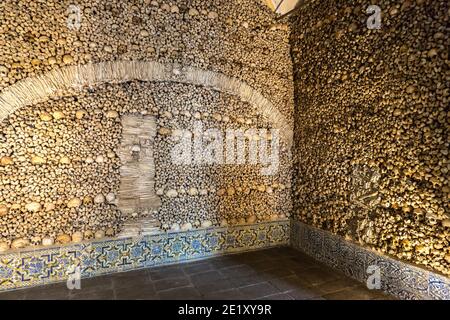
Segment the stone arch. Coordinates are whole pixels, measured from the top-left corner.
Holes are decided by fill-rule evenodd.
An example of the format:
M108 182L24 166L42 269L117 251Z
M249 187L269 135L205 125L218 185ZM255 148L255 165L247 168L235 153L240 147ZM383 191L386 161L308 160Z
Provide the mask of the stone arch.
M65 95L72 90L80 90L84 87L94 87L106 83L121 83L135 80L144 81L161 81L174 82L206 86L218 91L234 95L251 105L272 123L275 128L280 130L281 137L289 147L292 142L293 131L286 119L274 105L259 92L241 80L220 73L187 66L180 66L176 64L165 64L154 61L130 61L118 61L102 62L76 66L68 66L50 71L38 76L22 80L4 89L0 94L0 122L19 109L28 106L43 102L52 97Z

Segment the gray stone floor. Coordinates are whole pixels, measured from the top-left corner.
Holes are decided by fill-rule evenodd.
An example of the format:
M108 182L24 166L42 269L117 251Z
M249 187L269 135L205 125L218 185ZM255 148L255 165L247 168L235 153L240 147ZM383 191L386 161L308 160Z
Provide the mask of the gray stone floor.
M115 274L81 280L81 290L68 290L65 282L32 288L0 293L0 300L9 299L169 299L191 300L195 299L226 300L255 299L278 300L303 300L307 299L322 300L345 300L392 299L378 291L369 290L357 282L325 266L296 250L287 247L283 247L212 258L200 261Z

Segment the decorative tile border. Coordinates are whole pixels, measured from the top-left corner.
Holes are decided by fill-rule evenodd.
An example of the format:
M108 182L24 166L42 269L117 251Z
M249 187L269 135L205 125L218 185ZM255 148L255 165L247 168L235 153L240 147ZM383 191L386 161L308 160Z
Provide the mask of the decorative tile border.
M365 284L369 275L366 271L369 266L379 266L381 274L381 289L386 292L401 299L414 300L428 300L433 299L446 300L450 300L450 279L418 267L387 257L344 240L338 236L334 235L329 232L315 228L298 221L293 221L291 225L291 245L320 261Z
M214 228L174 233L165 233L134 238L115 239L89 243L84 243L59 247L43 248L31 251L11 252L4 254L0 254L0 291L10 290L46 284L56 282L65 281L75 268L79 267L83 278L159 265L204 258L215 255L239 252L289 244L290 221L280 221L225 228Z

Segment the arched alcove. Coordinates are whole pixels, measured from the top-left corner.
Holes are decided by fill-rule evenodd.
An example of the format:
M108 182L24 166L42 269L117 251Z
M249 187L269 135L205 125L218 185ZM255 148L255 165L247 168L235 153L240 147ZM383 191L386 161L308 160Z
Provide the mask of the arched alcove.
M106 83L122 83L133 80L146 81L164 81L184 83L210 87L218 91L234 95L253 106L259 112L269 120L279 132L289 147L292 140L292 129L285 118L272 103L256 90L241 80L229 77L223 74L191 67L185 67L174 64L164 64L153 61L113 61L99 63L65 67L51 71L35 77L25 79L3 90L0 96L0 122L15 111L25 106L41 102L53 97L62 96L74 90L79 90L84 87L93 87Z

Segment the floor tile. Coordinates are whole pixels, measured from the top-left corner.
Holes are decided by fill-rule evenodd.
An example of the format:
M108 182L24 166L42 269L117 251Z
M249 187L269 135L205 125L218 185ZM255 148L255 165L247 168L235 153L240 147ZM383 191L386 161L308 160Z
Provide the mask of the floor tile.
M296 300L309 300L313 298L320 297L321 293L313 288L310 288L305 287L301 288L298 288L294 290L288 292L287 294Z
M159 298L152 284L147 284L149 285L145 285L130 287L120 288L120 290L115 290L115 298L119 300L155 300Z
M294 300L293 297L292 297L287 294L283 293L280 293L276 294L268 296L261 298L261 300Z
M277 266L277 267L270 269L262 271L259 273L268 279L279 278L290 276L295 274L294 273L292 270L285 268L284 268L280 265Z
M143 272L129 272L117 274L117 275L113 274L112 277L113 288L116 289L121 288L134 287L139 286L145 284L151 284L152 280L151 282L150 276L147 271Z
M246 298L245 297L240 290L236 289L229 289L231 290L226 290L222 291L214 292L203 294L203 298L207 300L243 300Z
M294 290L303 288L308 287L304 280L295 275L284 277L271 279L269 282L274 286L281 292L286 292Z
M213 268L217 270L219 269L228 268L234 266L241 265L244 263L231 255L229 256L225 256L213 258L211 261L211 264L215 267Z
M70 295L70 299L73 300L113 300L115 299L115 295L113 290L111 289L106 289L108 290L87 291L85 292L81 290L74 293Z
M336 271L336 272L332 271L324 270L320 268L311 268L295 274L300 278L304 280L311 285L315 286L342 278L342 274Z
M228 290L235 288L235 287L231 281L227 279L220 279L220 280L209 282L211 283L200 285L201 286L196 285L196 288L203 294L207 293L211 293L219 291Z
M243 277L252 275L257 273L256 272L252 267L245 265L237 265L239 266L235 266L223 269L219 272L223 275L228 278Z
M36 287L26 290L25 293L24 299L29 300L65 300L69 299L69 295L75 290L69 290L66 283L57 283L48 285Z
M341 291L358 286L359 285L360 285L356 280L348 279L337 279L339 280L335 280L323 283L315 287L318 290L324 295Z
M246 286L253 285L265 282L268 280L261 275L257 274L241 277L236 277L229 279L233 284L236 288L244 287Z
M372 292L366 288L360 287L356 287L354 288L350 288L323 296L325 299L330 300L369 300L374 298L378 296L376 292Z
M18 289L20 290L16 290L0 293L0 300L21 300L25 299L25 293L30 289Z
M199 286L207 285L215 281L221 280L226 278L223 274L216 270L211 270L213 271L209 271L192 275L190 277L191 280L194 285Z
M180 288L163 291L159 292L158 295L160 299L169 300L197 300L201 299L201 296L198 290L192 287L182 287L184 288Z
M151 280L155 281L160 280L171 278L177 278L185 276L185 274L181 266L170 266L168 267L160 267L153 269L149 269L149 273Z
M213 267L210 262L201 262L203 263L188 264L184 265L183 268L184 272L188 275L210 271L214 268Z
M159 291L171 289L182 287L190 285L190 280L186 277L182 277L180 278L170 278L156 281L153 283L156 291Z
M84 292L91 291L99 291L112 289L113 286L112 281L113 277L110 275L106 275L102 276L89 278L82 278L80 284L81 288Z

